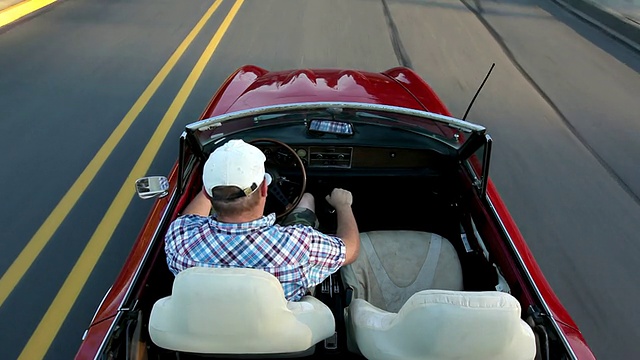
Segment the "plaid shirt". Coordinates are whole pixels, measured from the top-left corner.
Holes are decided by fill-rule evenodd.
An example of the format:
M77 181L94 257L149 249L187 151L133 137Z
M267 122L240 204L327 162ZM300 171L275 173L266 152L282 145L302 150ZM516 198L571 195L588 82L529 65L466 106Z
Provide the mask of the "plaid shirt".
M275 224L275 213L253 221L244 223L220 223L214 218L195 215L185 215L177 218L170 226L165 238L165 249L169 268L175 275L186 268L199 266L206 267L228 267L261 269L274 275L281 283L287 300L298 300L304 296L307 289L320 283L331 274L337 271L346 259L346 247L340 238L323 234L309 226L299 225L282 226Z

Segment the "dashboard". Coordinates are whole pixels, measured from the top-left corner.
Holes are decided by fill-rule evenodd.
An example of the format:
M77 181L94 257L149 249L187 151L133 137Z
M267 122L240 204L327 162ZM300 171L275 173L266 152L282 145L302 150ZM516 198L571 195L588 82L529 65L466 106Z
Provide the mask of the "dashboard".
M336 146L332 145L307 145L301 146L291 145L292 149L301 159L305 167L310 168L421 168L442 162L445 156L432 150L422 149L408 149L404 148ZM273 145L259 145L267 158L267 162L284 167L297 167L297 161L291 152L281 146Z

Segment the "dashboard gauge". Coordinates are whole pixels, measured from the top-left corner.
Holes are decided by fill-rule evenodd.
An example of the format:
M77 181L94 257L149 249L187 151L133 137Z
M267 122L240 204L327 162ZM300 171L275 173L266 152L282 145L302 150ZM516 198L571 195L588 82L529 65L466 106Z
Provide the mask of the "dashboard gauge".
M297 155L301 158L306 158L307 152L306 150L301 148L302 149L297 149L296 151Z

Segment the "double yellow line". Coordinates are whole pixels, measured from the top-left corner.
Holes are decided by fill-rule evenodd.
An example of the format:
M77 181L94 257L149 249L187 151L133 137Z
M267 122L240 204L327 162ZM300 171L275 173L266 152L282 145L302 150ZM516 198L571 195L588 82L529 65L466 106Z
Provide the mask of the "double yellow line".
M39 359L44 357L115 230L134 195L132 183L147 171L166 136L224 35L245 0L236 0L231 9L207 46L171 104L133 168L105 214L61 288L20 355L19 359ZM2 305L64 220L119 142L189 46L222 2L222 0L216 0L172 55L122 120L69 190L64 196L0 280L0 307Z

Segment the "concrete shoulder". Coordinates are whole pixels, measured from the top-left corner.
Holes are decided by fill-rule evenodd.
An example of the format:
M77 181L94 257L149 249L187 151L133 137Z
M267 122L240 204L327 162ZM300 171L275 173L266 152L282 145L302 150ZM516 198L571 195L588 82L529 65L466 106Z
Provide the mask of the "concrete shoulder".
M636 51L640 52L640 4L635 4L633 0L623 3L612 0L551 0L553 1L582 19L600 28L608 34Z

